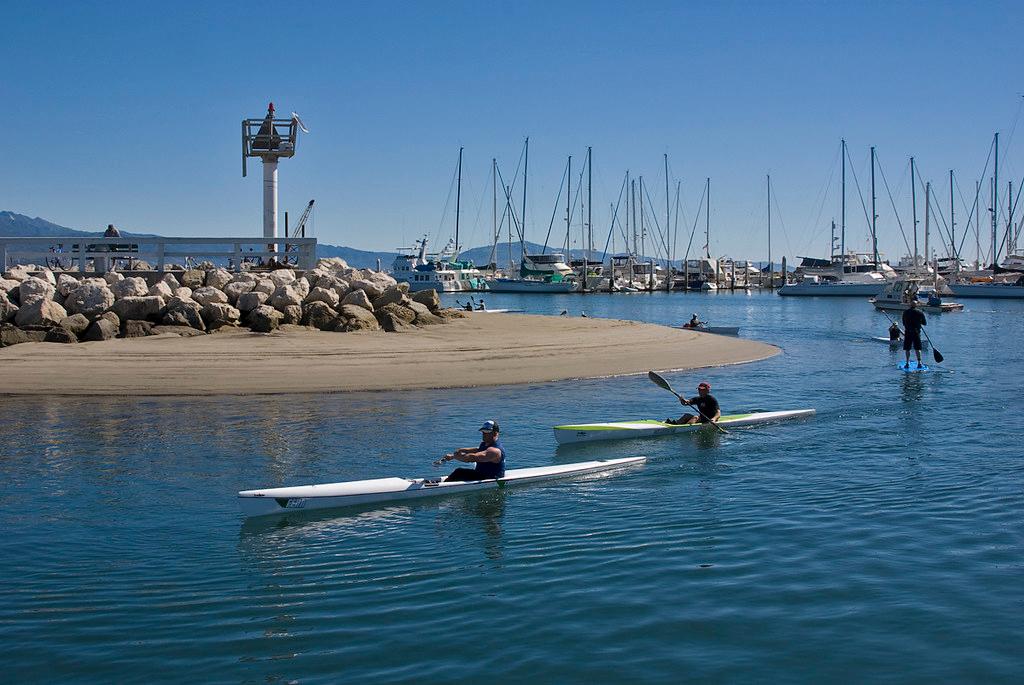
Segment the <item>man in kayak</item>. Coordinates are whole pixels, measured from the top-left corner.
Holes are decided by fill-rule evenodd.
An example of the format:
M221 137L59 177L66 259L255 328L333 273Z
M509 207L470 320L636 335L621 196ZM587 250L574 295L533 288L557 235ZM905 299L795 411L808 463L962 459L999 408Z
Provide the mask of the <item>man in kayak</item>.
M487 420L479 429L482 435L482 441L477 448L470 447L460 448L444 456L441 461L445 462L453 460L477 464L474 469L458 467L444 480L449 481L473 481L500 478L505 474L505 453L499 438L499 424L493 420Z
M699 423L717 422L721 416L719 403L710 393L711 385L705 381L697 385L698 395L690 399L680 398L680 404L692 406L698 411L698 415L684 414L677 419L667 418L664 423L675 425L683 425Z
M910 360L910 351L912 347L916 354L918 366L921 366L921 328L927 324L925 315L918 308L917 301L915 300L910 302L909 308L904 311L902 317L902 321L904 328L904 337L903 348L905 352L907 365L909 366Z
M699 328L704 323L699 320L697 313L693 313L691 318L689 322L683 325L686 328L692 328L690 329Z
M889 337L890 343L896 343L900 341L902 337L902 332L898 325L894 321L889 329Z

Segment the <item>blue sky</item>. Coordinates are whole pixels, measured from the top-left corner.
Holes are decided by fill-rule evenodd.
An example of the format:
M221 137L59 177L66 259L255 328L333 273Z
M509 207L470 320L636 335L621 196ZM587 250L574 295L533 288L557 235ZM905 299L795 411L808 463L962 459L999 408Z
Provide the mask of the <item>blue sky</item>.
M506 176L514 171L525 135L531 138L527 237L540 242L547 230L567 154L578 167L588 145L594 148L594 230L603 244L623 173L643 174L664 221L663 153L682 186L681 236L689 232L707 175L712 178L712 253L757 259L765 258L765 174L771 173L779 213L773 217L773 256L827 253L829 220L838 216L838 146L843 136L866 193L869 145L875 145L905 226L909 226L908 156L915 155L924 179L932 179L948 213L948 169L954 169L970 202L995 130L1002 132L1000 179L1022 181L1021 140L1015 129L1023 101L1022 3L669 3L649 2L359 3L42 3L7 0L0 7L5 33L0 46L0 90L4 95L7 138L0 173L0 207L78 228L99 228L111 221L128 229L183 236L256 235L261 231L261 182L258 162L240 177L239 121L262 115L271 98L281 112L299 111L310 130L294 158L280 163L280 206L296 218L310 198L317 198L314 230L321 241L368 249L392 249L424 234L442 242L451 234L452 212L444 213L459 146L465 146L462 244L472 246L490 242L490 159L496 156ZM906 251L884 188L879 180L879 247L894 259ZM850 176L848 180L848 246L867 246L866 220Z

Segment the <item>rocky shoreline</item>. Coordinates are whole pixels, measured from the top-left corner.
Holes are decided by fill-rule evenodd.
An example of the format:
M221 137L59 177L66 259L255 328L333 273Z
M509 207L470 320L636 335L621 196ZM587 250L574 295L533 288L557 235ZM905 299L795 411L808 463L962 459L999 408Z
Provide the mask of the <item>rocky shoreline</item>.
M464 317L460 311L442 308L436 291L428 290L409 295L408 286L381 272L350 268L341 258L321 259L316 268L303 273L290 269L234 273L215 267L168 272L150 286L144 278L113 272L85 277L29 265L11 268L0 279L0 347L27 342L74 343L167 334L194 337L225 328L243 328L266 334L283 326L296 325L331 332L374 331L396 332Z

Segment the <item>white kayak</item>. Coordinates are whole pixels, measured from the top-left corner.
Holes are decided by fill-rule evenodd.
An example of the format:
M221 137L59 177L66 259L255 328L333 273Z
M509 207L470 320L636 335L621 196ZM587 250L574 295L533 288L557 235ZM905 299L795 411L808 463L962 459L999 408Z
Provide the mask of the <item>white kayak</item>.
M564 444L623 439L645 438L696 431L705 428L713 430L708 424L695 424L675 425L656 420L637 420L629 421L554 426L554 433L558 444ZM774 422L811 416L816 413L814 409L792 410L729 415L722 415L717 424L723 427L731 427Z
M884 343L888 343L892 347L902 347L903 341L902 339L898 340L892 340L887 337L872 337L872 341L873 340ZM922 340L921 342L922 350L928 347L928 340Z
M237 499L243 513L248 517L338 508L350 506L487 490L506 485L539 481L602 472L643 463L647 457L635 457L590 461L551 466L507 470L502 478L476 481L445 481L443 477L410 479L396 477L323 484L240 491Z
M688 330L724 335L737 336L739 333L739 327L713 326L705 326L693 327L682 325L684 326L674 326L675 329Z

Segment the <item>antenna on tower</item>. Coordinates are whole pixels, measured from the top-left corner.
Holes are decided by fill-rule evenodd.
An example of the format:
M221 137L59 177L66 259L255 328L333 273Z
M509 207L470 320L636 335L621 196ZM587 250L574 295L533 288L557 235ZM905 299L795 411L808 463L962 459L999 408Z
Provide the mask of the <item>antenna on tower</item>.
M275 118L274 103L270 102L265 116L261 119L243 119L242 124L242 174L244 178L247 174L247 158L261 158L263 163L263 236L270 239L278 237L278 184L277 165L279 159L293 157L296 150L299 131L309 133L297 114L292 111L291 118ZM270 243L270 252L277 252L277 243Z

